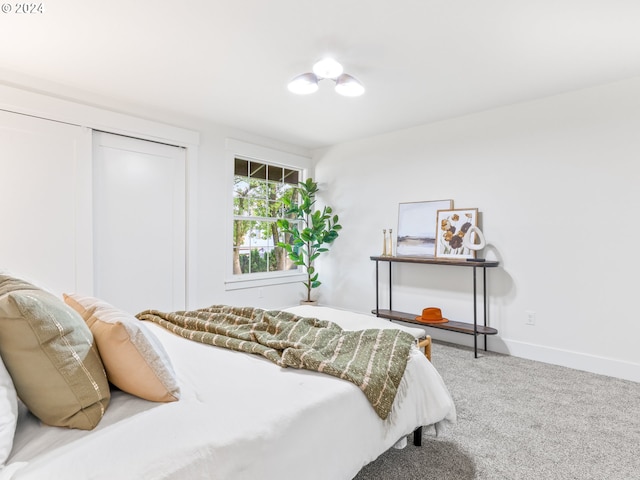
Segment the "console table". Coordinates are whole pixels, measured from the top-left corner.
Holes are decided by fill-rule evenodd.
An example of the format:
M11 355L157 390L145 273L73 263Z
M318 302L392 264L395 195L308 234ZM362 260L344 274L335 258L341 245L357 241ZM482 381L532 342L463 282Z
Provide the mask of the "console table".
M494 335L498 333L496 329L487 326L486 269L499 266L499 261L487 261L444 259L433 257L405 257L383 256L371 256L370 259L376 262L376 307L372 312L378 317L415 324L422 326L473 335L474 339L474 355L477 359L478 346L477 341L478 335L484 335L484 350L487 351L487 335ZM451 321L444 323L429 323L421 322L414 319L419 315L392 310L392 263L407 263L425 265L433 265L453 267L464 267L471 268L473 272L473 323ZM379 300L379 262L389 262L389 309L380 309ZM483 323L478 325L477 286L477 269L482 269L483 311Z

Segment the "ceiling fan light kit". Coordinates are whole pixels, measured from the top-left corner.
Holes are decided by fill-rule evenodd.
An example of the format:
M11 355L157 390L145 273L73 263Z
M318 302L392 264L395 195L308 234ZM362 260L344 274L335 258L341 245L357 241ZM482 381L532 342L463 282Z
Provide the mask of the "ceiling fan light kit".
M298 75L291 80L288 85L288 89L293 93L300 95L304 95L313 93L319 89L318 81L326 79L331 80L335 83L335 91L339 94L345 96L353 97L362 95L365 90L363 85L354 77L345 73L341 64L332 58L325 58L315 63L313 67L313 73L309 72Z

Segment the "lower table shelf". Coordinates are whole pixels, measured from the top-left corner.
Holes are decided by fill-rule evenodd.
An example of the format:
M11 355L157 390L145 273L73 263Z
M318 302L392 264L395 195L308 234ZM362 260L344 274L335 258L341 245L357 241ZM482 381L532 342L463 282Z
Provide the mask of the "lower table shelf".
M497 329L478 324L474 332L474 324L470 323L451 321L444 323L426 323L415 320L417 315L408 313L391 310L379 310L373 309L372 313L378 317L401 321L426 327L452 331L460 333L474 335L494 335L498 333Z

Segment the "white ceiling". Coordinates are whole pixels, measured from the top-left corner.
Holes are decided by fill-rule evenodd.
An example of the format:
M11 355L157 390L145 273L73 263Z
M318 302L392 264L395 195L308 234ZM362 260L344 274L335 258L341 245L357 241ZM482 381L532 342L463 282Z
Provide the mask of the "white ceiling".
M0 13L0 80L9 83L10 73L43 80L72 92L95 95L104 105L132 104L178 115L202 118L308 148L314 148L640 75L640 0L134 0L42 0L44 14ZM289 78L310 70L313 62L330 54L343 64L346 71L361 80L367 89L363 97L347 98L337 95L326 80L311 96L294 96L285 88Z

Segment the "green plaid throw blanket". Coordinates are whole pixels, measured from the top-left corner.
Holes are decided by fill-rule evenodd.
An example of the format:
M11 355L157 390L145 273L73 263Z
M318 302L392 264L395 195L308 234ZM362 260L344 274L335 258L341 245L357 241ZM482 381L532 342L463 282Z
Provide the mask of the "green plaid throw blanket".
M136 318L153 322L187 339L243 352L261 355L280 366L308 369L345 379L357 385L363 392L380 418L386 419L389 414L408 360L409 351L415 339L409 334L396 329L380 330L344 331L335 323L296 315L282 311L266 311L258 308L216 305L203 309L165 313L154 310L147 310L138 314Z

